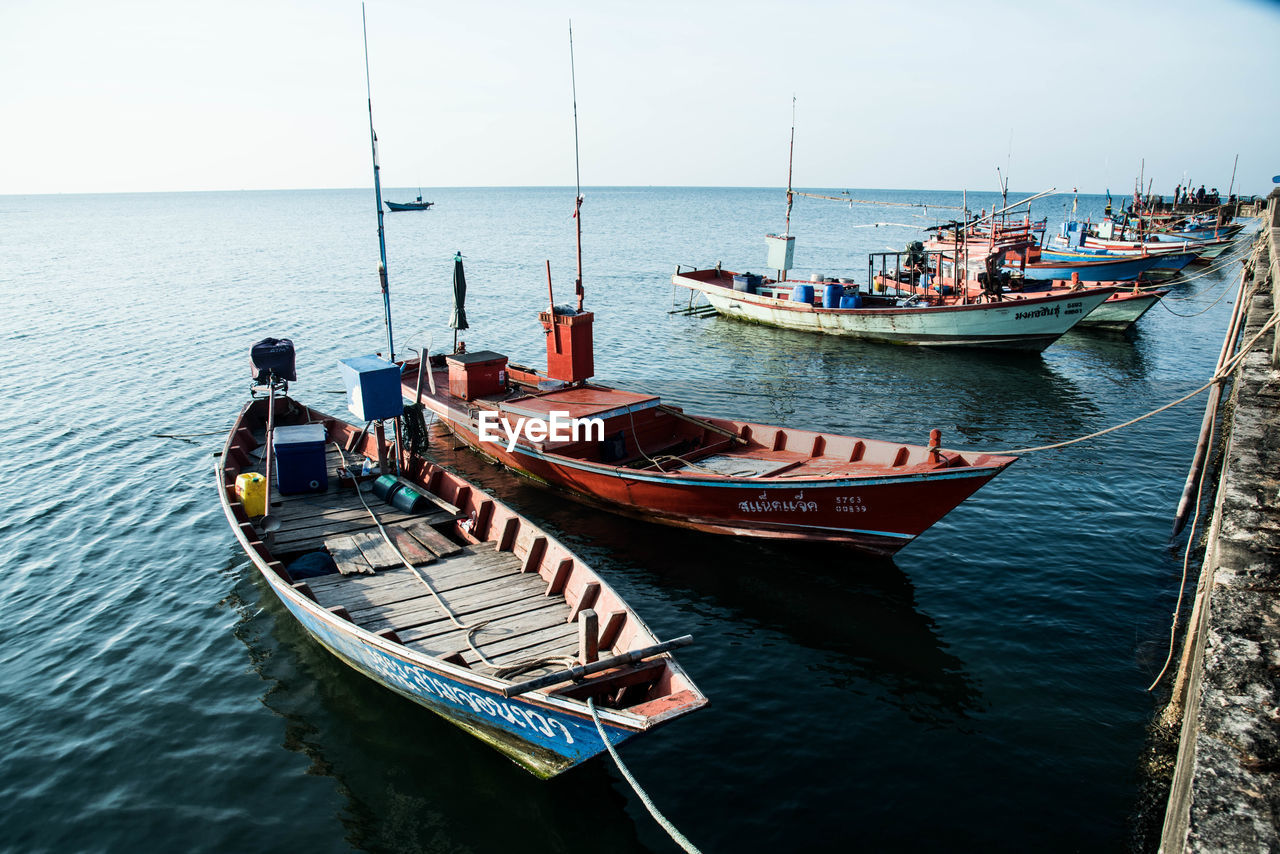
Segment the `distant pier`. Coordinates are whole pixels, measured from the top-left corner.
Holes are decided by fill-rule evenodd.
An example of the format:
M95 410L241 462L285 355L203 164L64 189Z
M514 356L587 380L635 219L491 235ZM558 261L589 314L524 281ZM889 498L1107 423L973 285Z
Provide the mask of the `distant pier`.
M1207 530L1206 550L1190 612L1182 653L1164 723L1181 732L1161 839L1160 852L1280 851L1280 358L1275 327L1254 341L1232 377L1230 396L1224 405L1221 471L1211 518L1198 530ZM1245 288L1247 312L1241 339L1247 345L1271 320L1280 301L1280 191L1275 191L1260 212L1264 218L1251 272L1256 289Z

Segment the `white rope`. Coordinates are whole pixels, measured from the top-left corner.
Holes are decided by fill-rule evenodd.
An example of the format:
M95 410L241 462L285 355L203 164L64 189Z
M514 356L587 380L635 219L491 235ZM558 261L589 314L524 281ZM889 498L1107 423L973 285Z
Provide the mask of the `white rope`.
M1242 249L1235 251L1224 259L1219 259L1213 264L1195 275L1181 277L1176 284L1184 284L1220 271L1244 259L1250 252L1251 247L1247 245ZM1170 301L1184 301L1197 298L1206 292L1202 291L1187 297L1169 297ZM1154 290L1169 287L1164 283L1144 286L1143 290ZM1212 290L1215 285L1205 290Z
M1211 380L1188 394L1170 403L1123 423L1077 438L1043 446L993 452L983 452L995 455L1019 455L1037 451L1057 449L1099 437L1139 422L1176 406L1194 397L1217 383L1226 379L1260 337L1280 322L1280 315L1273 314L1271 318L1247 344L1213 376Z
M1172 617L1169 646L1167 657L1159 673L1147 689L1148 693L1157 686L1172 662L1176 640L1176 634L1189 568L1189 563L1197 525L1200 516L1204 483L1207 466L1202 468L1197 488L1196 509L1192 520L1185 551L1178 597ZM1211 417L1210 432L1211 438L1217 419L1216 409Z
M588 697L587 706L603 743L623 776L654 819L683 850L692 854L700 854L699 850L659 811L650 798L626 767L605 733L592 698Z

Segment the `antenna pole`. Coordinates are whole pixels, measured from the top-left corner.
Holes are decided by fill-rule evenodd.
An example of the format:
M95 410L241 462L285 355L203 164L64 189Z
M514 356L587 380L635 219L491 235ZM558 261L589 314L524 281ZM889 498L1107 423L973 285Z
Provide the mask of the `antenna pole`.
M573 105L575 152L575 174L576 188L574 217L576 224L577 256L577 276L575 282L575 291L577 299L577 310L582 313L584 298L582 255L582 229L581 208L583 200L580 175L579 135L576 96L576 73L574 58L571 19L569 25L569 39L571 66L571 78Z
M796 102L796 98L793 94L793 117L790 138L788 170L787 192L786 196L787 202L784 236L789 236L790 218L793 204L792 175L794 148L795 114Z
M385 321L387 336L388 359L394 363L395 358L392 329L383 216L383 204L381 194L377 142L373 124L367 38L367 27L364 4L362 2L362 29L364 41L367 92L375 193L377 208L378 234L380 254L379 276L384 303Z
M1233 192L1234 182L1234 178L1236 173L1236 169L1238 165L1238 152L1233 163L1233 170L1231 180L1229 187L1228 196L1229 200Z

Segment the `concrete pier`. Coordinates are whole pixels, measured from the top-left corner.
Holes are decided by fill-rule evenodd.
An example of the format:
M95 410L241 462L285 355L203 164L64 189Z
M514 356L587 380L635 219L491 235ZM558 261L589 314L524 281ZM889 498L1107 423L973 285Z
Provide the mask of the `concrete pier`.
M1161 852L1229 852L1280 851L1280 375L1274 328L1255 342L1234 374L1229 400L1223 407L1225 441L1221 473L1196 594L1188 625L1182 659L1164 722L1182 728L1161 840ZM1249 343L1274 315L1280 282L1280 190L1269 198L1253 273L1256 290L1246 290L1248 315L1241 341Z

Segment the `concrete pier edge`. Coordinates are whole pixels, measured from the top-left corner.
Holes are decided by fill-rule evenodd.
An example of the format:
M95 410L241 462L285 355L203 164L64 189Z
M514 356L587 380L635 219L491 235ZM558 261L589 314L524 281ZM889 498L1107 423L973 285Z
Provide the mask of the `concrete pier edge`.
M1195 600L1184 641L1183 660L1163 722L1182 727L1161 839L1160 852L1280 851L1280 369L1280 338L1273 329L1255 343L1234 374L1224 425L1225 449ZM1276 311L1280 274L1280 190L1271 194L1258 239L1260 244L1253 273L1257 287L1249 301L1242 341L1250 341Z

